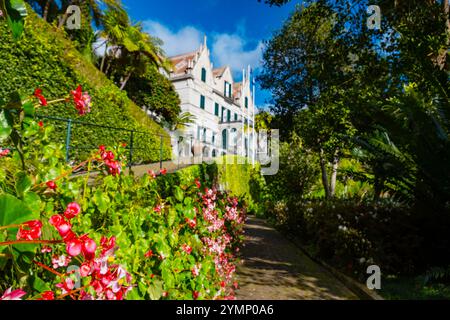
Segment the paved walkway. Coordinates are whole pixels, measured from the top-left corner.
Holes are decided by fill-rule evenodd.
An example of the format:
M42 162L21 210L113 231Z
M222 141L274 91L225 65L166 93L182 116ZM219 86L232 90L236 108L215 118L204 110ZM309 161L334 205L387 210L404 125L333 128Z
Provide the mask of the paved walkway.
M245 230L246 234L245 245L242 251L243 262L237 269L238 282L240 287L236 294L237 300L292 300L315 299L359 299L354 294L322 267L315 263L293 244L274 229L270 227L261 219L249 217Z

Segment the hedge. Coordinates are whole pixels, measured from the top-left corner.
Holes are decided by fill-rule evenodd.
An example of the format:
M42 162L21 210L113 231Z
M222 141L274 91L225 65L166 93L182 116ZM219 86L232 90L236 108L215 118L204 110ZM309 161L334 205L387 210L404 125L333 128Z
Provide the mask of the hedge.
M160 156L160 139L153 134L163 134L163 155L165 159L169 159L171 155L170 139L165 131L149 117L109 80L92 64L84 60L82 56L75 48L72 42L64 37L63 33L55 29L29 10L31 14L27 17L25 32L21 40L15 42L12 38L11 33L7 28L5 20L0 20L0 102L10 101L10 95L16 91L23 97L31 96L37 86L41 88L45 97L49 100L65 97L80 84L92 97L93 105L92 112L80 119L85 122L100 124L115 128L123 128L143 132L134 136L134 147L133 158L138 162L149 162L158 161ZM71 147L96 147L101 144L114 145L123 142L130 142L130 132L110 129L103 129L75 124L72 128ZM41 109L41 114L75 119L79 117L73 107L65 103L60 103ZM58 129L55 135L56 142L64 143L66 136L66 123L45 119L43 123L51 121ZM83 158L88 150L77 152L78 158Z

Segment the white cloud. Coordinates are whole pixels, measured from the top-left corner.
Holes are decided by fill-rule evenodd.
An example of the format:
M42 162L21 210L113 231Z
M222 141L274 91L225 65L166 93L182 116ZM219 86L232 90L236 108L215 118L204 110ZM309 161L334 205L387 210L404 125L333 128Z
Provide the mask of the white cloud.
M174 32L165 26L155 21L149 20L144 21L144 28L146 32L163 40L164 44L163 46L164 50L168 56L172 56L193 51L199 47L202 42L203 34L201 31L191 26L187 26Z
M238 26L236 33L219 33L209 32L211 36L208 45L211 51L213 61L215 66L220 66L229 65L234 74L238 74L250 64L255 70L260 66L260 62L262 55L263 43L259 42L253 46L250 46L244 35L245 31L242 26ZM172 30L158 22L150 20L146 20L144 24L145 31L163 40L164 43L163 48L168 56L172 56L193 51L197 49L203 41L203 36L205 32L193 26L186 26L178 30Z
M233 72L239 72L246 68L250 64L255 70L260 66L263 47L263 43L259 42L254 49L246 50L247 42L240 34L219 34L214 37L214 41L212 47L212 54L214 59L218 65L229 65Z

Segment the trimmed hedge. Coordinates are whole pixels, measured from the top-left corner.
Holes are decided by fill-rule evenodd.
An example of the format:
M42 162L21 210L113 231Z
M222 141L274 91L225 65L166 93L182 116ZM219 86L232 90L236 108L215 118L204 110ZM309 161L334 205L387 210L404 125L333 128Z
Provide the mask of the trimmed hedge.
M93 103L92 112L83 117L81 121L109 126L115 128L124 128L139 131L144 133L134 135L134 145L133 160L139 162L149 162L158 161L160 156L160 138L153 134L160 134L164 136L163 143L163 157L168 160L171 156L170 140L166 132L129 99L124 91L121 91L92 64L84 60L71 41L65 38L63 34L52 27L30 10L30 14L27 18L25 32L21 40L16 43L12 38L11 33L7 28L5 20L0 20L0 101L8 101L12 93L16 91L23 97L31 95L37 87L42 88L44 96L49 100L65 97L80 84L91 95ZM81 125L72 125L71 146L81 148L91 147L96 148L99 144L114 145L124 142L129 143L130 139L130 132L111 129L103 129ZM42 114L75 119L79 117L71 104L61 103L40 109ZM55 138L56 142L65 143L66 133L66 123L44 119L44 123L51 121L56 127ZM71 157L81 158L91 150L78 149Z

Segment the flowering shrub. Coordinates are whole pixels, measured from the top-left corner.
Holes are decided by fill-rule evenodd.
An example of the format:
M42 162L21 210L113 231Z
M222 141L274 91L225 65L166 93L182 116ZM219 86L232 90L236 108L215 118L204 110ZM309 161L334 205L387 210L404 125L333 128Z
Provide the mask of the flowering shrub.
M33 96L14 106L16 113L4 108L1 112L0 145L5 154L0 157L0 289L1 299L94 299L233 299L236 284L233 279L239 246L242 240L242 228L245 217L245 210L237 198L217 190L205 178L188 181L180 185L167 184L161 194L159 178L169 180L164 168L158 175L152 171L140 178L123 174L121 169L125 166L124 145L112 149L102 145L85 161L71 168L65 163L63 147L51 142L53 127L36 120L34 116L36 109L51 105L53 101L47 101L40 90L36 90ZM72 101L80 116L90 109L89 101L81 89L72 91L72 98L63 99L68 102ZM70 176L81 167L87 171L88 175ZM99 172L94 176L90 175L91 171Z

